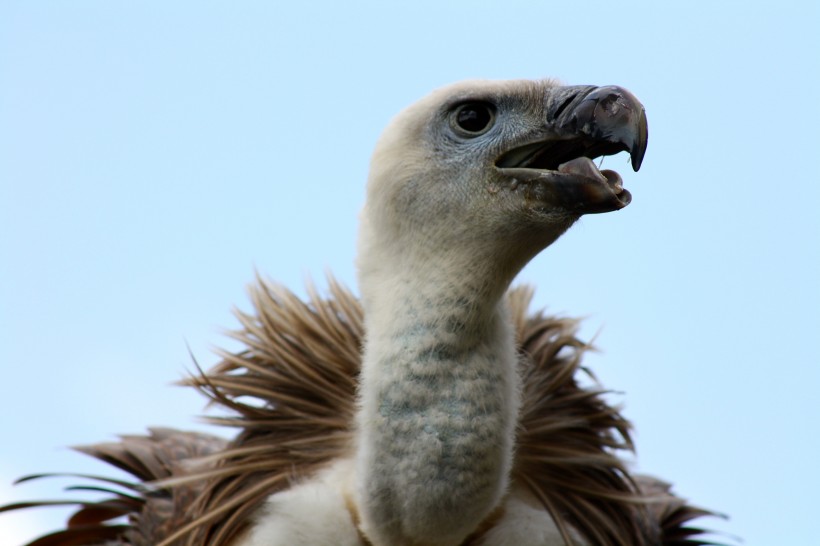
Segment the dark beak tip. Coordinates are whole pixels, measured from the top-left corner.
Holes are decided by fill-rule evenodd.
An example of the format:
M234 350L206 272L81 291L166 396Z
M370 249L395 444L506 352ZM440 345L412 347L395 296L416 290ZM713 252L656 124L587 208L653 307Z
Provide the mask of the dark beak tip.
M648 126L647 119L644 107L641 104L635 129L635 136L630 150L631 162L634 172L639 171L645 155L648 144Z

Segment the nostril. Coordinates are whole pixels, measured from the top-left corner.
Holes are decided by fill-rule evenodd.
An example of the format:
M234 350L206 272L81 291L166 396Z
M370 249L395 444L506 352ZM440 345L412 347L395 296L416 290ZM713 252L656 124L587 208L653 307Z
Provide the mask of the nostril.
M552 123L573 110L575 105L587 95L597 89L597 86L583 85L571 86L554 87L547 93L545 106L547 122Z
M561 115L572 102L576 97L576 95L567 96L554 112L551 119L556 119L561 116Z

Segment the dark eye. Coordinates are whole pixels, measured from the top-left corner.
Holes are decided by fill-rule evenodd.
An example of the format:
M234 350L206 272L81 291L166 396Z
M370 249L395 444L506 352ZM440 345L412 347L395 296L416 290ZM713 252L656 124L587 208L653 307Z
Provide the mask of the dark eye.
M495 120L495 109L491 104L480 102L470 102L458 106L454 111L451 120L453 127L456 131L464 136L472 137L480 135L484 133L491 128Z

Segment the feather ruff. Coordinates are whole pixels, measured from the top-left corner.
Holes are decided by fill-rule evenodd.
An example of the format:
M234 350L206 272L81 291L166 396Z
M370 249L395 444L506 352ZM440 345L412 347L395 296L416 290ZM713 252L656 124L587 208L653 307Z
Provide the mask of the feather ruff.
M40 538L27 546L196 546L200 545L227 546L245 529L252 515L270 495L316 472L331 461L350 453L364 330L361 305L351 292L329 278L329 296L323 297L309 284L307 302L283 287L260 278L249 290L255 313L236 312L242 328L228 334L245 347L238 353L220 352L221 361L208 373L201 372L182 382L202 392L229 415L208 417L212 424L238 428L239 432L230 443L216 436L165 429L151 429L147 436L124 436L120 442L75 448L129 473L137 479L134 483L94 476L78 476L104 484L79 488L105 492L109 496L95 501L58 500L15 503L0 507L0 512L53 505L77 505L65 528ZM523 286L510 291L508 297L517 334L523 393L512 483L527 488L553 517L569 546L573 529L593 545L692 545L712 543L702 540L707 531L689 526L692 519L715 514L690 505L670 492L668 484L645 476L631 476L619 454L633 451L629 422L605 398L592 373L581 365L582 355L592 347L576 338L577 321L527 313L533 290ZM476 542L493 521L489 519L463 546ZM19 482L51 475L23 477Z

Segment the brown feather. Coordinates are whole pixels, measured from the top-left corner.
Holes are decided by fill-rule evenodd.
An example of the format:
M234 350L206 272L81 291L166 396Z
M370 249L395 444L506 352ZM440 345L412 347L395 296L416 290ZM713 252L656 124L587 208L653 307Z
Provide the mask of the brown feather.
M228 444L216 437L164 429L152 429L147 436L124 436L121 441L77 449L126 471L150 487L113 480L108 482L138 494L113 491L114 497L93 503L81 502L67 528L29 546L118 544L138 546L228 546L268 496L313 473L333 459L346 455L350 447L363 334L362 310L356 298L331 278L328 298L322 298L311 285L305 302L283 287L261 279L249 290L255 313L236 312L242 328L229 334L246 348L238 353L221 352L222 361L212 370L184 380L234 415L209 418L214 424L239 428L239 434ZM633 450L629 422L605 400L591 373L580 365L583 354L592 348L576 338L577 321L526 313L533 291L527 287L511 290L509 300L520 349L520 369L524 386L513 482L528 488L557 522L568 545L572 543L570 527L597 545L696 545L704 531L687 527L692 519L712 513L690 506L670 493L668 485L650 478L631 476L617 454ZM1 506L0 511L50 505L51 501ZM128 525L107 525L108 520L127 515ZM474 542L494 521L487 521L467 542Z
M121 542L120 538L123 534L128 532L128 526L124 525L118 525L114 526L108 526L101 528L97 526L81 527L73 528L60 531L44 536L28 544L27 546L119 546L127 543Z
M111 497L96 501L40 501L8 505L0 508L0 512L26 508L70 504L78 507L68 520L66 528L31 542L28 546L106 546L110 545L153 546L187 520L186 509L193 501L203 484L194 482L173 488L149 488L146 484L174 476L185 475L192 461L224 449L226 440L213 436L164 428L154 428L145 436L122 436L120 442L76 447L77 451L90 455L129 473L138 479L136 483L90 475L67 475L106 483L108 487L80 486L68 489L105 492ZM17 482L46 477L62 476L58 474L40 474L26 477Z

